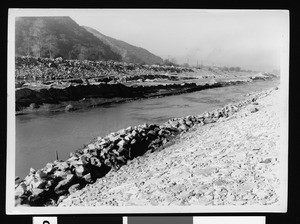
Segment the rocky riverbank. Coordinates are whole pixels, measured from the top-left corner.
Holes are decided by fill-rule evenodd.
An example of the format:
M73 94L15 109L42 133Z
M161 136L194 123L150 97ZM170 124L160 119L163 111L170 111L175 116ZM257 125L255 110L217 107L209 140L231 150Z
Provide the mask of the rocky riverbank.
M279 114L278 99L280 98L278 90L274 89L257 94L250 95L248 99L242 102L232 105L232 112L226 117L217 112L225 112L224 108L204 115L209 120L205 126L201 122L190 128L189 132L183 133L173 141L173 145L161 150L156 151L130 161L117 171L112 171L102 178L80 190L73 193L60 202L59 206L108 206L146 205L150 206L161 205L213 205L217 206L226 205L265 205L278 204L280 200L279 193L279 156L280 152L279 137ZM210 123L208 114L218 114L212 118L216 123Z
M15 102L16 108L16 114L44 111L67 111L96 106L110 103L121 102L136 99L179 94L189 92L197 91L210 88L239 84L256 80L263 80L276 78L274 74L265 73L225 71L220 68L191 68L176 66L152 65L141 65L122 62L105 61L85 61L43 58L21 57L16 57L16 69L15 74L16 98Z
M103 138L99 137L95 139L85 148L77 152L72 153L67 161L56 161L53 163L49 163L42 169L36 171L31 169L29 174L24 180L16 182L16 204L37 206L48 205L54 205L63 201L60 205L86 205L95 203L116 205L120 205L133 202L119 194L120 192L114 188L120 186L127 183L133 191L137 191L136 195L128 193L134 200L144 188L139 189L135 186L141 186L152 178L144 176L140 176L140 185L127 179L127 175L135 175L131 172L135 172L138 176L143 169L149 167L153 169L147 173L153 175L159 174L163 164L156 166L155 157L161 153L165 159L161 157L156 157L160 161L167 162L167 160L173 164L174 160L168 157L166 153L173 158L170 153L170 149L175 147L177 150L174 156L181 151L181 146L171 146L179 134L195 128L201 129L207 127L210 131L211 123L222 122L222 126L225 125L234 114L239 114L247 105L251 107L249 115L261 113L261 106L256 101L262 97L270 95L271 91L251 94L244 101L229 105L217 110L196 116L188 116L184 118L172 119L160 126L153 124L146 124L135 127L130 127L111 134ZM211 155L198 158L205 169L199 167L199 175L209 176L219 172L221 167L212 169L205 167L210 165L211 161L208 162L207 158L211 159ZM270 157L260 161L253 160L260 164L272 164L277 162ZM94 200L90 197L90 193L94 195L97 189L103 193L97 193L100 201ZM172 171L169 166L165 166L166 171L160 174L165 176ZM194 149L187 146L181 153L196 153L189 152ZM76 201L74 197L78 197L78 193L88 196L85 201L85 196ZM265 152L261 149L253 149L250 154ZM111 191L117 193L111 198L104 199ZM185 173L187 178L194 173L193 167L189 167L190 174ZM154 199L149 200L142 196L145 203L150 205ZM144 163L145 158L151 158L155 160ZM149 185L146 189L156 186L160 186L161 183L154 185ZM231 149L227 152L234 150L235 145L230 145ZM269 142L266 137L264 140L266 144ZM70 195L67 199L63 200L69 193ZM185 139L183 134L179 139ZM218 141L217 137L211 143ZM224 183L220 180L220 186ZM183 188L180 192L186 192ZM235 139L231 139L233 144ZM126 195L126 191L121 187ZM247 119L243 116L242 120ZM160 204L159 199L156 203ZM210 149L208 153L213 152ZM180 161L180 157L176 159ZM232 163L234 167L236 163Z
M43 88L35 90L28 88L21 88L16 90L15 100L16 110L16 114L44 111L68 111L114 103L123 102L138 99L156 97L160 97L204 90L207 89L215 88L233 85L243 84L247 82L252 82L253 80L249 79L247 80L241 80L213 81L202 84L193 83L178 83L147 85L136 85L128 86L120 83L116 84L103 84L70 86L65 88ZM265 79L272 79L275 77L268 77ZM259 76L255 76L257 81Z
M197 85L194 83L170 84L149 86L131 86L129 87L119 83L120 84L110 84L88 85L81 85L66 87L68 88L58 89L51 88L45 89L33 90L28 88L24 88L16 90L16 110L21 110L25 107L31 107L32 109L36 109L43 104L57 104L63 101L78 101L87 98L102 98L106 99L119 98L127 99L142 98L146 98L156 96L172 95L187 92L199 91L200 90L219 87L223 85L220 83L211 83L203 85Z

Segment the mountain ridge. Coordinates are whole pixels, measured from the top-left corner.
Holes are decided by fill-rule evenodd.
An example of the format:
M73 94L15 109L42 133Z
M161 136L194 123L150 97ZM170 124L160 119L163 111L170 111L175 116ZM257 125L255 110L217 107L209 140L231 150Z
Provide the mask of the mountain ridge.
M105 43L108 44L115 53L119 53L122 57L122 58L125 62L138 63L155 64L159 64L163 63L163 59L158 56L155 55L146 49L139 47L135 46L124 41L113 38L101 33L97 30L93 28L86 26L81 26Z
M81 26L69 16L48 16L46 17L17 17L15 21L15 50L16 56L22 56L45 57L51 58L60 57L67 59L88 60L98 61L102 60L105 61L109 60L118 61L122 61L130 63L145 64L163 64L163 59L153 54L144 48L135 46L124 41L113 38L105 35L93 28L85 26Z
M92 60L112 60L119 61L121 60L121 56L112 51L110 47L102 42L102 41L76 23L73 19L67 16L65 17L54 17L18 17L15 22L15 31L16 29L15 37L16 55L42 57L62 57L67 59Z

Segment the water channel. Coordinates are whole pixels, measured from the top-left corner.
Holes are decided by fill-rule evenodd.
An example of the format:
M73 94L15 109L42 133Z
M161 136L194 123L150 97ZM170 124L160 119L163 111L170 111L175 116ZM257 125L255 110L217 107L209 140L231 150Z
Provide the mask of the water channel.
M16 116L16 175L22 179L28 174L30 167L37 169L42 168L46 163L55 161L55 151L58 151L59 159L66 160L71 152L83 147L84 144L88 144L94 137L103 136L129 126L134 126L145 123L152 123L159 124L164 122L173 117L181 117L189 115L195 115L221 107L229 103L241 100L244 94L254 91L258 91L270 88L279 85L279 80L272 81L257 81L245 84L212 89L179 95L139 100L125 103L113 104L94 108L84 109L72 112L53 113L47 112L34 113Z

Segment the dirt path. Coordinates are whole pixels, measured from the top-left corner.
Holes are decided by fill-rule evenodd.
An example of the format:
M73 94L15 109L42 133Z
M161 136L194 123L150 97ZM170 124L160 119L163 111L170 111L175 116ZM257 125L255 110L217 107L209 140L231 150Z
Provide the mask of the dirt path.
M268 95L259 99L254 103L247 106L235 114L225 119L221 119L216 123L209 124L202 126L196 126L190 131L183 134L175 140L175 144L168 147L163 150L150 153L130 161L119 170L109 172L105 177L100 179L95 183L87 186L83 189L72 194L62 201L58 206L90 206L113 205L119 206L134 205L263 205L278 203L279 197L279 131L280 127L278 102L279 96L279 90L274 90Z

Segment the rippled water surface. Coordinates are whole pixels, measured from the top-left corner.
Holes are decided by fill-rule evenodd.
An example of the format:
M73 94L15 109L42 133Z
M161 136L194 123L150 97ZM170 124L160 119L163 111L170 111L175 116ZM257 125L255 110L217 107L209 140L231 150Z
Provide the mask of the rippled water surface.
M278 85L280 81L277 80L273 81L261 81L240 85L212 89L191 93L160 98L146 99L124 103L95 108L76 111L69 113L53 113L45 112L16 116L16 176L23 178L28 174L30 167L37 169L41 168L48 162L53 162L55 159L55 151L57 150L60 159L66 159L72 151L83 147L83 145L88 143L96 136L104 136L110 133L126 127L146 123L162 123L173 117L181 117L189 115L195 115L221 107L231 102L237 101L241 99L243 94L255 91L263 90Z

